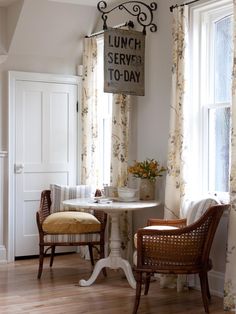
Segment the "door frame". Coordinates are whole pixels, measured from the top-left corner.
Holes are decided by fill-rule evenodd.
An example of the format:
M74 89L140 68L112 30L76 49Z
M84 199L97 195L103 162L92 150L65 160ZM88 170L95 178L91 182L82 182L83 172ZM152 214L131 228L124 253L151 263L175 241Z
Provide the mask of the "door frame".
M13 71L9 71L8 74L8 206L7 221L4 222L7 227L7 262L13 262L15 258L15 174L14 170L15 154L15 142L16 120L15 112L16 104L15 98L16 92L16 82L20 80L21 81L47 82L49 83L68 84L77 85L78 89L78 97L77 101L80 102L80 95L81 77L70 75L66 75L43 73L29 72ZM78 143L79 139L78 135ZM79 146L77 150L79 150ZM78 172L77 177L78 179Z

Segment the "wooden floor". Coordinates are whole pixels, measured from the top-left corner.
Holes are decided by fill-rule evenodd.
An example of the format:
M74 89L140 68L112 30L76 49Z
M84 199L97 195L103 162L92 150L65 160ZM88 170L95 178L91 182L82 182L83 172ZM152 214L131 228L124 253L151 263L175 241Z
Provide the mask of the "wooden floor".
M68 254L70 255L56 256L53 267L50 271L47 258L45 262L45 267L41 280L36 279L37 271L37 259L21 260L11 264L4 265L0 265L0 314L42 314L46 313L73 314L91 313L98 314L131 314L134 301L135 291L128 285L127 281L119 271L109 270L106 278L101 274L93 285L89 287L82 287L78 286L78 281L83 278L86 279L90 276L91 270L90 263L81 259L78 254ZM148 296L142 296L138 313L141 314L178 314L183 313L199 314L204 313L200 293L194 290L186 291L179 293L171 289L160 289L157 280L151 284ZM226 314L222 309L222 299L213 296L210 308L210 313L221 314Z

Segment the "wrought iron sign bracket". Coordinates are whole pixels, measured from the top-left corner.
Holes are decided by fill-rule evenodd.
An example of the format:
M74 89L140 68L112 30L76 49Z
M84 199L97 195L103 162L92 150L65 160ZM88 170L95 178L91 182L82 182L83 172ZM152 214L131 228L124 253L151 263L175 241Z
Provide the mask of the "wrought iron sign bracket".
M157 26L153 21L153 11L157 11L157 3L153 2L149 5L140 1L127 1L120 4L108 10L107 7L107 3L104 1L100 1L97 5L97 9L102 13L101 17L103 21L103 30L107 30L107 22L108 14L117 9L126 11L133 16L137 18L137 22L143 27L143 34L147 35L146 34L146 28L149 27L151 32L156 32L157 30Z

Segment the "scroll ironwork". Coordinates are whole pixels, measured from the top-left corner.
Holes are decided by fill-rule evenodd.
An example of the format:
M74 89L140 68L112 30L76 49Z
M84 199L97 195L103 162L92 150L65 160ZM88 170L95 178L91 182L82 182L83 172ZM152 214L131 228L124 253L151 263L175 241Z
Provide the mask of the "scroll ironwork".
M157 30L157 26L153 21L153 12L157 10L157 3L153 2L149 5L140 1L127 1L120 4L110 9L107 9L107 3L104 1L100 1L97 5L97 9L102 13L101 17L103 21L103 30L106 30L108 28L107 25L108 14L117 9L122 10L124 10L133 16L137 18L137 22L143 27L143 33L146 34L146 28L148 28L149 27L151 32L156 32Z

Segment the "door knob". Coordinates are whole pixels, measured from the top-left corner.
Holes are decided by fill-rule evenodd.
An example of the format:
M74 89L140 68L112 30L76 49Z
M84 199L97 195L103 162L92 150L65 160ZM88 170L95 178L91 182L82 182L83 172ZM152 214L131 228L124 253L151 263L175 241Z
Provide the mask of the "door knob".
M15 164L14 169L15 169L15 173L19 174L22 173L23 167L24 169L24 164Z

